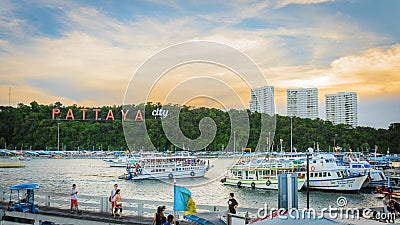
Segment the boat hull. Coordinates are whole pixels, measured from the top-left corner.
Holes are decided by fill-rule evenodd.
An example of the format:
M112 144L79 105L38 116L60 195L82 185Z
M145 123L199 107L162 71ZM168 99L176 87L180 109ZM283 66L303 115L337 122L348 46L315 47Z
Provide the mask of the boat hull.
M224 178L222 181L224 185L228 185L240 187L253 188L261 189L274 190L278 190L278 178L274 178L257 180L250 179L246 180L247 179L229 178ZM299 191L302 188L305 182L305 179L299 178L297 186Z
M121 175L118 177L119 179L132 180L141 180L162 179L173 179L178 178L176 179L185 178L195 178L204 177L205 173L206 173L206 169L205 168L203 169L199 169L187 170L179 171L159 172L148 172L144 169L142 173L137 175L131 174L133 173L128 173Z
M367 178L367 175L362 175L364 176L350 177L339 179L334 179L316 180L310 179L310 189L319 190L330 191L341 192L358 193L364 184Z

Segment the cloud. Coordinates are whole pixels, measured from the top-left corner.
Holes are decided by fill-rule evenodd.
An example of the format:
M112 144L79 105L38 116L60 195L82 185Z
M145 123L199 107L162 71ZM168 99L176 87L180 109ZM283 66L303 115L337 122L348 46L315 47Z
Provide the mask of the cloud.
M273 1L275 4L277 9L278 8L282 8L288 5L293 4L305 5L306 4L317 4L327 2L332 2L335 0L275 0Z
M391 46L381 47L369 49L358 55L353 55L345 56L333 61L330 69L331 73L336 74L336 80L346 80L348 85L358 90L367 96L373 96L387 94L400 94L399 85L400 87L400 44Z
M373 95L398 95L399 77L399 45L387 45L395 42L395 38L380 35L362 27L354 18L336 11L330 11L317 5L331 1L317 0L292 0L276 1L235 2L218 5L210 10L201 3L192 3L190 13L184 4L166 3L174 16L167 16L159 12L160 16L152 17L140 12L133 14L130 19L120 19L107 13L107 7L85 6L75 2L68 1L54 2L42 1L43 6L60 11L54 18L61 28L56 36L43 36L31 31L36 29L30 21L22 19L14 12L20 6L14 2L2 1L0 9L0 31L14 38L0 36L0 73L2 89L6 90L11 85L15 91L20 90L22 95L14 95L14 100L28 103L33 100L40 100L46 103L59 99L63 100L65 104L119 104L122 100L124 92L130 78L138 67L156 52L170 45L189 40L210 40L227 44L242 51L251 57L261 68L271 85L275 86L276 99L282 109L286 101L286 88L297 87L319 87L321 102L325 93L334 93L340 91L357 91L362 98ZM204 67L194 67L174 73L174 80L192 72L199 75L212 74L219 78L229 75L229 71ZM246 105L249 97L248 92L239 86L234 90L239 93ZM312 7L284 7L295 4L316 4ZM0 103L8 104L8 95L0 95ZM226 98L223 93L218 92L217 97ZM154 0L151 4L165 4ZM198 83L196 88L207 83ZM198 99L192 102L203 102Z

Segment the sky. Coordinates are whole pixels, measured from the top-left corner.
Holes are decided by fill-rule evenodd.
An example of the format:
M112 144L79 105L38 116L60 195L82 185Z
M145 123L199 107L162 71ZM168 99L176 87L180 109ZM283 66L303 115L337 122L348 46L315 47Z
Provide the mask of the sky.
M316 87L319 91L319 117L325 119L325 95L340 92L358 92L358 125L385 128L394 122L399 122L400 108L400 29L398 24L400 4L398 0L275 0L257 1L177 1L159 0L141 1L123 0L63 1L53 0L23 1L0 0L0 105L16 105L21 102L27 104L34 100L41 104L49 104L59 101L66 105L76 104L87 107L122 104L129 84L136 71L152 57L170 46L185 42L204 40L220 43L232 47L251 58L263 74L269 85L275 86L276 113L286 116L286 89ZM246 108L250 99L249 83L264 83L259 79L242 81L238 75L222 66L204 63L183 64L165 72L150 90L141 90L140 78L135 85L152 102L170 103L227 108ZM173 92L175 98L165 96Z

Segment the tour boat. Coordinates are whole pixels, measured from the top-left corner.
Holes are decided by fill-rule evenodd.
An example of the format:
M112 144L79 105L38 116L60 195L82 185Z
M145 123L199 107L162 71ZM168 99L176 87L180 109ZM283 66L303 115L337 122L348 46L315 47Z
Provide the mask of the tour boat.
M384 185L387 183L387 179L383 171L378 170L373 168L372 167L369 162L365 161L351 161L349 164L348 168L350 172L352 175L356 175L360 174L363 175L367 175L368 183L367 187L372 187L374 188L378 186Z
M275 162L271 160L255 158L248 161L239 159L231 168L229 168L225 177L221 179L221 182L226 185L230 185L240 187L256 188L263 189L274 190L278 190L278 174L289 174L296 173L299 165L294 162L287 161L281 162ZM303 175L299 174L298 179L297 187L299 191L303 187L305 180Z
M344 192L358 193L362 187L368 184L367 175L365 174L352 174L349 170L341 168L337 166L335 157L331 154L318 154L313 156L310 160L309 164L310 168L309 174L309 178L310 189ZM301 174L306 176L306 171L302 171Z
M135 160L135 162L126 165L126 172L118 177L120 179L133 180L156 179L190 178L204 177L205 174L209 167L208 161L198 159L197 157L189 155L187 152L186 154L174 155L150 156L142 157Z
M348 153L341 153L339 157L337 157L337 163L339 167L348 169L352 175L367 175L368 182L364 182L364 187L376 188L377 186L381 186L387 184L387 178L382 170L378 170L373 167L366 159L368 159L362 153L356 152L352 152Z

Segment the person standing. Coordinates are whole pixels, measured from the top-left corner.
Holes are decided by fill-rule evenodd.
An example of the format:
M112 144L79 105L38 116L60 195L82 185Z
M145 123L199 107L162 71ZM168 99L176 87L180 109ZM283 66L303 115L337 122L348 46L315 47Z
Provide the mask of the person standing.
M120 192L120 189L117 189L113 199L115 201L115 205L114 218L118 215L118 208L120 212L119 214L119 217L121 220L122 216L122 204Z
M162 225L166 222L166 218L164 213L166 206L159 206L157 207L157 211L154 215L153 222L152 220L152 225Z
M236 214L236 210L238 205L239 205L235 198L234 197L234 193L231 193L230 192L229 197L228 203L229 213Z
M118 188L118 184L114 184L114 186L110 193L109 200L111 203L111 208L112 216L114 216L115 203L114 198L115 193L116 195L116 191Z
M73 208L75 206L77 210L78 214L80 214L81 213L78 207L78 201L77 197L78 191L76 187L76 184L74 184L73 183L72 188L70 192L71 200L71 213L74 213Z

